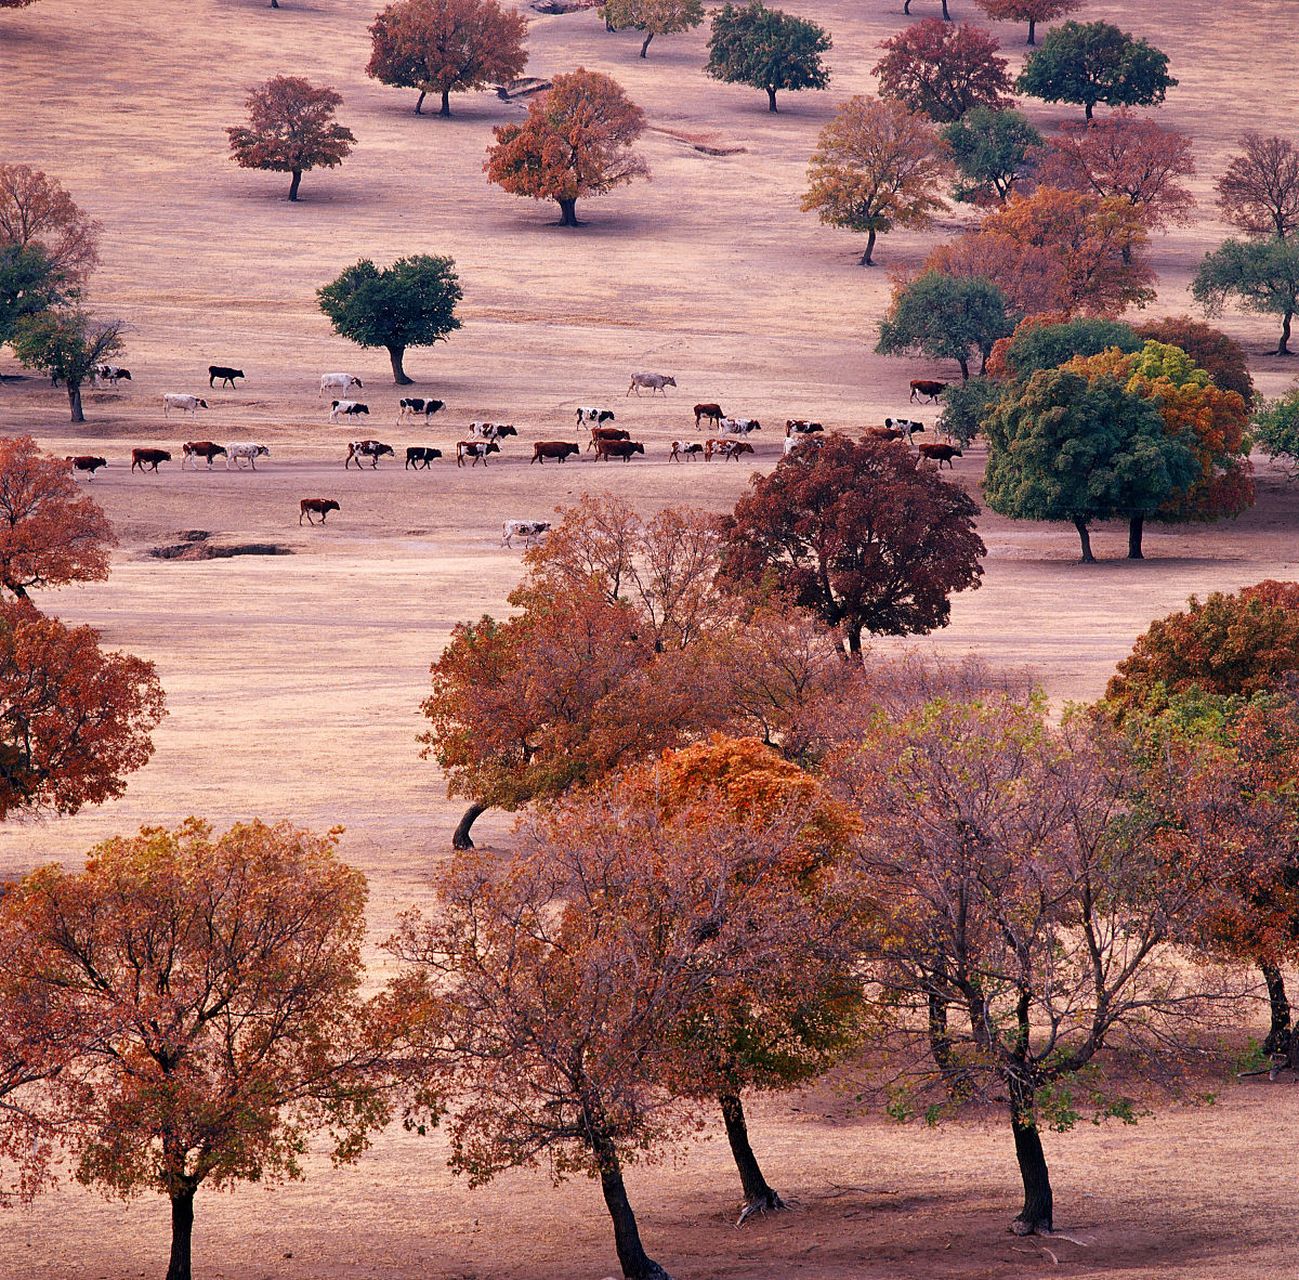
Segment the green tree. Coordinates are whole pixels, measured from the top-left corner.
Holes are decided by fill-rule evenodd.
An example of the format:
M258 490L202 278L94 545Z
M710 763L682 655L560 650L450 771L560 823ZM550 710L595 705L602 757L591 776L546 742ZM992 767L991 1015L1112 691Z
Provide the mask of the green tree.
M692 29L700 25L704 17L702 0L607 0L600 9L608 28L617 31L631 28L645 33L639 56L647 59L648 48L655 36L677 33Z
M937 425L944 433L958 441L962 447L968 446L981 429L983 420L1001 398L1003 387L995 379L979 376L957 383L948 384L941 396L944 406Z
M39 312L21 320L10 342L22 365L47 372L52 379L66 383L72 423L85 422L81 396L82 383L93 376L95 366L122 352L123 321L97 321L78 308L62 307Z
M833 46L828 32L817 24L765 6L758 0L739 7L728 1L713 17L706 73L722 82L744 84L767 91L770 112L777 112L776 92L826 88L830 75L821 58Z
M1192 295L1210 317L1220 315L1227 299L1234 296L1243 309L1254 313L1279 315L1282 319L1281 333L1275 354L1281 356L1293 355L1289 348L1292 320L1299 307L1299 243L1277 237L1270 240L1243 242L1230 239L1205 256L1191 284Z
M982 205L1005 201L1017 185L1034 173L1043 144L1042 134L1020 112L976 107L941 131L962 179L953 193L958 201Z
M338 334L364 347L384 347L389 353L395 383L403 386L411 383L402 366L407 347L432 345L462 327L455 310L463 295L452 258L441 256L418 255L398 260L383 270L366 258L345 269L335 280L317 291L320 306Z
M969 379L971 357L979 355L981 376L995 341L1012 333L1014 322L1001 289L984 278L951 276L930 270L896 292L888 314L880 324L876 353L887 355L919 354L934 360L951 359L958 363L964 381Z
M69 295L65 276L38 246L0 245L0 345L9 340L15 332L21 320L64 302Z
M1059 369L1036 372L1027 383L1008 394L984 421L989 451L984 487L989 508L1009 518L1072 522L1079 533L1083 563L1093 563L1089 526L1096 521L1153 512L1172 495L1190 485L1199 470L1194 453L1184 440L1169 436L1156 405L1124 389L1113 377L1090 380L1074 372Z
M1077 356L1092 356L1112 348L1125 352L1140 351L1143 344L1131 326L1121 321L1103 317L1079 317L1065 321L1056 321L1047 317L1033 316L1022 321L1009 338L998 342L989 360L988 373L997 378L1026 379L1039 370L1055 369Z
M1084 105L1087 120L1092 119L1097 103L1113 106L1145 106L1161 104L1168 90L1179 82L1168 74L1168 57L1158 49L1104 21L1082 24L1071 20L1051 30L1036 51L1030 55L1016 84L1019 91L1049 102L1066 102Z
M1275 399L1263 401L1254 414L1253 423L1255 440L1275 463L1280 458L1290 480L1299 479L1299 386L1295 386Z

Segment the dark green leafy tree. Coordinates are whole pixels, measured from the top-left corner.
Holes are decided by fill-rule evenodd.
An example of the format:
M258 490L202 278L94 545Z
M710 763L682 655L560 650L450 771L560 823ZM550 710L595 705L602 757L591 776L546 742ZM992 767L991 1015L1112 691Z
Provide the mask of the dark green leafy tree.
M935 360L950 359L957 361L964 381L970 378L970 360L978 355L982 375L994 344L1014 331L1015 319L1009 312L1006 297L998 287L982 277L957 277L930 270L896 292L888 314L881 323L876 351L884 355L921 355Z
M1299 477L1299 386L1290 389L1278 398L1264 401L1253 416L1254 439L1275 463L1279 460L1291 481Z
M940 396L944 406L938 422L941 431L955 439L965 448L981 430L983 419L999 401L1004 389L995 379L979 376L957 383L950 383Z
M96 366L121 352L123 325L121 320L97 321L80 309L68 307L46 310L26 317L20 321L10 343L23 366L44 371L56 382L61 381L66 384L72 423L85 422L81 396L82 385L93 375Z
M1057 369L1035 373L1024 385L1008 394L984 421L989 454L984 484L985 498L991 509L1010 518L1071 522L1079 532L1083 563L1094 563L1089 526L1096 521L1154 513L1169 497L1192 484L1199 468L1194 453L1184 440L1169 435L1156 405L1123 389L1115 379L1088 380L1077 373Z
M1087 120L1092 119L1097 103L1114 107L1157 105L1164 100L1167 90L1179 82L1168 74L1168 57L1162 51L1104 21L1081 24L1070 20L1051 30L1025 64L1016 86L1019 91L1046 101L1082 104Z
M1043 145L1042 135L1021 113L1011 110L995 110L977 106L946 127L942 133L961 178L954 191L956 200L981 205L1000 203L1007 199L1016 186L1034 174Z
M1299 307L1299 243L1279 238L1269 240L1244 242L1230 239L1205 256L1191 284L1192 295L1210 317L1220 315L1227 300L1234 297L1243 309L1255 313L1281 316L1282 326L1275 355L1290 356L1289 342L1293 318Z
M38 246L0 246L0 343L8 342L24 317L34 315L66 300L69 294L66 278Z
M822 57L833 46L828 32L816 23L768 8L758 0L739 6L729 2L714 14L706 72L722 82L744 84L767 91L770 112L777 112L776 92L826 88L830 78Z
M336 280L317 291L320 306L338 334L364 347L383 347L389 352L395 383L406 386L411 380L404 371L403 360L407 347L432 345L462 327L455 310L463 295L452 258L442 256L418 255L398 260L383 270L366 258L345 269Z
M1144 342L1127 323L1104 317L1078 317L1063 322L1041 317L1030 317L1022 321L1010 337L997 343L988 363L988 375L998 378L1026 379L1039 370L1055 369L1076 356L1092 356L1111 348L1127 353L1141 351Z

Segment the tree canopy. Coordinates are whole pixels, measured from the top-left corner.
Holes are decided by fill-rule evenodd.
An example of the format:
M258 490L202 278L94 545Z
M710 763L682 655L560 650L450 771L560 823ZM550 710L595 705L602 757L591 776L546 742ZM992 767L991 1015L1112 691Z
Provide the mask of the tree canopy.
M979 7L991 19L999 21L1015 21L1027 23L1027 45L1032 46L1036 45L1036 26L1038 22L1048 22L1082 8L1083 0L975 0Z
M961 178L953 194L958 201L982 205L1004 203L1019 184L1031 178L1036 172L1043 145L1042 135L1021 113L1011 110L994 110L984 107L974 107L944 129L942 133Z
M1000 44L990 33L966 24L957 25L932 17L911 26L880 44L886 55L874 66L881 98L894 99L940 123L958 120L975 107L999 110L1013 106L1007 60L996 55Z
M21 364L47 372L53 380L65 382L69 402L71 421L78 424L85 421L81 392L84 382L92 377L97 365L119 354L123 348L123 322L118 320L97 320L74 304L52 308L24 316L17 324L10 343Z
M1248 131L1240 139L1241 153L1233 158L1217 183L1219 205L1225 218L1248 234L1286 238L1299 226L1299 150L1289 139Z
M1076 356L1092 356L1112 348L1124 352L1139 351L1144 343L1131 326L1122 321L1100 316L1081 316L1066 320L1041 315L1024 318L1009 338L998 342L989 360L989 374L999 378L1027 378L1037 371L1057 368Z
M1247 241L1228 240L1204 257L1191 284L1192 295L1210 317L1220 315L1227 300L1234 297L1246 311L1281 316L1281 330L1275 354L1288 356L1293 317L1299 308L1299 243L1278 237L1268 240Z
M777 92L826 88L830 79L822 57L833 47L829 34L816 23L767 7L759 0L738 6L729 0L713 15L706 72L722 82L748 85L767 92L769 112L777 112Z
M600 11L613 30L634 29L644 33L640 51L640 58L646 58L650 44L655 37L693 29L703 23L704 13L702 0L605 0Z
M82 286L99 261L98 244L103 224L87 216L75 203L57 180L27 165L0 163L0 250L35 250L41 254L60 278L72 286Z
M1136 335L1143 340L1153 340L1180 348L1190 356L1196 366L1207 371L1216 385L1225 391L1236 391L1247 406L1253 403L1255 393L1246 353L1241 345L1221 330L1189 316L1181 315L1146 321L1134 327Z
M1282 459L1290 479L1299 478L1299 387L1292 387L1280 396L1263 402L1256 409L1253 420L1255 440L1272 460Z
M970 360L977 355L980 361L979 375L984 373L993 344L1013 332L1014 322L1004 294L995 284L979 277L957 277L930 270L895 291L887 316L880 323L876 352L886 355L918 354L934 360L953 359L960 365L963 380L970 379Z

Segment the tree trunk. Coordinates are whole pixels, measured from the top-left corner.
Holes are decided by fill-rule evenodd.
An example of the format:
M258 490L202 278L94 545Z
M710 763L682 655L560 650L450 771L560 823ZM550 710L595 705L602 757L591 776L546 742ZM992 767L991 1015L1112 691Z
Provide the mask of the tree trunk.
M643 59L647 59L647 51L653 38L653 33L651 30L646 36L642 44L639 56Z
M279 9L279 5L278 0L270 0L270 7L273 9Z
M1083 563L1094 563L1095 559L1092 552L1089 530L1086 521L1079 519L1075 519L1074 524L1080 538L1081 548L1081 559Z
M1038 1129L1030 1111L1021 1111L1012 1100L1012 1125L1017 1159L1024 1189L1024 1202L1022 1210L1012 1223L1012 1231L1018 1235L1050 1234L1053 1229L1053 1199L1048 1169ZM1011 1086L1012 1097L1022 1091L1022 1087Z
M467 808L452 836L452 848L459 850L467 850L475 847L470 834L473 823L487 810L488 806L474 803Z
M942 0L942 17L944 21L951 21L951 17L949 11L948 0Z
M561 210L560 226L575 227L580 225L576 216L576 198L561 198L557 200Z
M903 11L904 15L909 16L910 14L910 4L913 0L904 0Z
M81 394L81 382L69 379L67 383L67 392L70 406L71 422L76 423L84 423L85 419L83 410Z
M171 1197L171 1211L172 1233L169 1264L165 1280L192 1280L191 1261L191 1248L194 1211L194 1189L175 1194Z
M1028 24L1028 37L1026 43L1030 46L1035 46L1036 42L1035 37L1035 33L1036 19L1030 16Z
M634 1214L627 1195L614 1142L602 1133L595 1138L594 1144L603 1195L614 1227L615 1246L625 1280L672 1280L661 1266L648 1256L643 1246Z
M1084 104L1085 106L1085 119L1088 121L1093 121L1094 103L1088 102Z
M289 191L289 197L290 202L297 202L299 189L302 176L302 171L296 169L292 171L291 183Z
M955 1100L961 1096L961 1076L954 1057L948 1027L948 1010L946 1000L937 992L931 991L928 996L928 1037L932 1057L941 1074L949 1097Z
M848 651L851 658L860 658L862 651L862 626L857 623L847 623L846 628L846 635L848 646Z
M451 117L450 100L450 88L443 88L441 95L441 102L439 115L443 117Z
M1291 333L1291 325L1293 317L1293 311L1287 310L1284 314L1281 334L1276 352L1277 356L1288 356L1292 354L1288 346Z
M1286 992L1283 975L1277 966L1265 963L1259 966L1267 987L1270 1010L1270 1029L1263 1045L1264 1052L1270 1054L1288 1054L1292 1038L1291 1009Z
M724 1121L729 1145L739 1173L744 1201L738 1226L749 1217L769 1211L779 1211L789 1207L767 1182L750 1144L742 1101L738 1093L724 1093L718 1098Z
M387 347L394 380L397 385L411 385L412 381L405 372L403 363L405 347L398 345L392 345Z
M873 252L877 239L877 232L875 228L868 229L868 238L865 250L860 260L859 265L864 266L873 266Z
M1129 522L1128 559L1143 559L1142 543L1144 524L1144 516L1139 514L1131 517Z
M769 112L774 113L778 112L776 101L776 89L772 87L768 86L766 90L768 95L769 107Z
M963 382L968 382L970 376L968 360L965 356L958 357L958 362L962 375Z
M414 112L417 115L421 115L423 102L425 101L427 91L421 90L418 97Z

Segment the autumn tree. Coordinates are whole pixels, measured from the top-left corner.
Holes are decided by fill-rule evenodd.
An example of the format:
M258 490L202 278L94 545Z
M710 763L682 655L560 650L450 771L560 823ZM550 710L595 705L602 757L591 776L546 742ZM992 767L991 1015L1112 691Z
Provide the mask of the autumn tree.
M1253 404L1255 391L1244 347L1221 330L1189 316L1181 315L1145 321L1134 327L1138 338L1172 345L1185 351L1197 367L1207 371L1215 384L1223 390L1237 392L1247 406Z
M338 1159L355 1159L387 1113L379 1075L383 1046L379 1023L360 999L365 878L336 858L337 833L323 837L287 824L238 824L218 837L200 820L190 819L175 830L155 827L98 845L81 873L50 866L34 871L13 889L12 911L30 939L37 964L21 977L37 991L50 990L94 1033L82 1051L90 1064L73 1080L61 1138L73 1155L78 1180L124 1198L152 1188L171 1200L172 1238L167 1280L190 1280L194 1201L198 1189L303 1176L299 1161L307 1135L328 1126Z
M993 21L1027 22L1027 45L1036 46L1036 25L1040 22L1049 22L1082 8L1083 0L975 0L979 7Z
M414 110L421 115L423 101L430 92L441 96L440 116L450 116L450 93L479 89L518 77L526 65L526 21L521 13L503 9L497 0L398 0L380 12L369 29L373 46L366 74L392 87L417 89L419 94Z
M1018 111L974 107L944 129L942 134L961 178L954 193L958 201L983 205L1004 202L1016 188L1035 176L1043 144L1042 134Z
M579 67L576 72L554 76L552 88L532 98L523 123L496 127L484 169L489 179L513 195L559 203L562 226L580 227L576 214L577 199L599 196L649 173L645 162L632 148L645 129L644 113L611 77Z
M1287 139L1276 136L1264 136L1249 130L1240 139L1241 154L1233 158L1226 171L1217 181L1218 202L1225 218L1248 234L1286 239L1299 225L1299 150Z
M991 509L1010 518L1072 522L1079 535L1083 563L1094 563L1089 526L1096 521L1153 514L1162 504L1191 484L1198 471L1195 454L1184 440L1168 435L1156 405L1125 389L1114 378L1087 379L1080 374L1064 369L1039 372L1010 391L984 421L989 453L984 485L985 498Z
M738 5L729 0L713 14L706 73L721 82L747 85L767 92L769 112L777 112L777 92L827 88L830 74L822 58L833 47L829 32L814 22L766 7L760 0Z
M1086 119L1091 120L1097 103L1114 107L1158 105L1178 82L1168 74L1168 56L1139 37L1135 38L1112 24L1101 21L1083 24L1070 20L1048 32L1040 47L1030 55L1015 85L1019 91L1049 102L1068 102L1084 106Z
M1289 343L1293 318L1299 307L1299 243L1277 237L1269 240L1246 241L1228 240L1204 257L1191 284L1192 295L1209 317L1220 315L1228 299L1235 298L1243 309L1254 313L1275 315L1281 317L1281 330L1275 355L1291 356Z
M876 353L887 355L918 354L933 360L952 359L959 364L964 382L969 380L971 358L978 356L980 377L985 371L988 358L995 342L1013 332L1014 322L1004 294L993 282L977 277L956 277L929 270L895 291L887 314L880 323Z
M226 128L233 160L241 167L291 173L289 200L296 202L303 172L319 167L336 168L351 152L356 139L351 131L334 120L335 112L344 99L333 88L312 86L305 78L280 75L249 91L247 99L248 125Z
M863 634L924 634L948 623L951 593L978 587L985 547L973 528L977 507L963 490L940 479L934 471L917 469L909 451L894 442L867 440L858 442L833 434L818 447L786 456L769 475L754 475L749 491L739 499L726 531L722 565L723 578L744 587L771 581L793 602L841 633L849 655L860 655Z
M103 226L79 208L57 180L27 165L0 163L0 250L38 250L63 280L74 286L81 286L99 262L98 245Z
M1125 353L1141 350L1143 342L1134 329L1125 322L1101 316L1080 316L1064 321L1048 315L1029 316L1020 323L1011 336L996 343L988 364L989 375L999 378L1026 379L1039 370L1055 369L1077 356L1093 356L1112 348Z
M76 306L62 306L27 315L19 321L10 342L20 362L26 367L38 369L48 374L54 382L65 382L72 423L84 423L82 388L87 380L92 378L97 365L121 353L125 326L121 320L97 320Z
M453 258L416 254L380 269L369 259L361 259L316 292L320 307L338 334L366 348L382 347L388 352L395 384L411 384L403 365L407 348L429 346L445 340L462 325L455 311L463 296Z
M640 51L640 58L646 58L650 44L655 37L690 30L700 25L704 18L702 0L605 0L600 12L612 30L634 29L644 33Z
M817 212L821 222L868 235L860 265L871 266L877 236L898 227L922 228L931 224L935 212L945 208L940 189L951 170L944 148L928 120L902 105L857 95L841 106L833 120L822 129L808 168L809 187L802 199L802 210Z
M990 33L966 24L957 26L932 17L907 28L879 45L886 53L871 71L878 77L880 97L898 101L940 123L958 120L974 107L1000 110L1013 106L1007 60L996 55L1000 45Z

